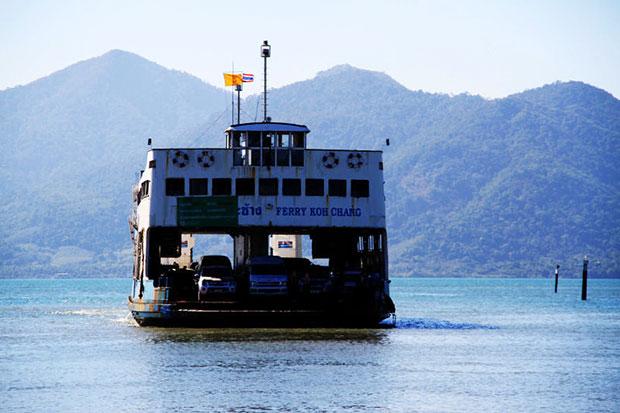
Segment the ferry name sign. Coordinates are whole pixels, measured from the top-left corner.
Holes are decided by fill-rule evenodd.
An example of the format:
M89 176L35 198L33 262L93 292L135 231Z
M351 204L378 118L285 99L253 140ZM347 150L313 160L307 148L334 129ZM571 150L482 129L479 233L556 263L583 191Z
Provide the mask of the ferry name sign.
M290 205L279 205L269 202L265 199L243 196L208 196L204 197L177 197L176 219L178 227L226 227L251 226L324 226L383 227L385 220L384 214L368 215L369 205L365 202L348 203L344 200L337 202L332 199L328 205L314 202L296 202Z

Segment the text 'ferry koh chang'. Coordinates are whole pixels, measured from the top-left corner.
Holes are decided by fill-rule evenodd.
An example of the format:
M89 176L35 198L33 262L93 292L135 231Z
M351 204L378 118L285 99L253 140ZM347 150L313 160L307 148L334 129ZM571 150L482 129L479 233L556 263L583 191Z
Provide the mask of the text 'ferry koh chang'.
M129 301L130 312L140 325L180 326L312 326L373 327L394 316L395 308L389 294L388 263L382 152L366 150L307 149L309 129L304 125L271 121L266 114L266 79L264 122L234 123L225 132L226 148L163 148L148 150L146 165L134 190L134 207L130 221L134 252L133 289ZM192 257L195 238L204 234L218 234L230 237L230 254ZM270 54L270 46L266 40L260 48L265 65ZM309 243L308 258L302 256L302 240Z

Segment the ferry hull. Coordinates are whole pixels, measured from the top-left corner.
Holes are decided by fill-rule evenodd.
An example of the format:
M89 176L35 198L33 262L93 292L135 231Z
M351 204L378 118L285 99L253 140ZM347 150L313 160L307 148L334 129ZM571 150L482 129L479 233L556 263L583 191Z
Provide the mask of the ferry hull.
M136 302L130 300L129 307L133 317L140 326L185 327L315 327L331 327L370 328L382 326L381 322L394 315L386 311L371 312L365 311L343 311L339 309L287 309L253 308L210 308L206 305L197 303L163 304Z

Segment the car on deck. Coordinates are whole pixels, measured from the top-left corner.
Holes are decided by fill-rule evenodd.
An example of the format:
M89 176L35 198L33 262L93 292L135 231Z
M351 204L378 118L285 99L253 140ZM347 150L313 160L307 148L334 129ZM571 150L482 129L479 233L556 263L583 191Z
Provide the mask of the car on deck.
M237 290L237 284L233 274L232 267L229 257L218 255L201 256L197 271L198 275L198 300L203 301L209 298L213 298L227 296L231 296L235 294Z

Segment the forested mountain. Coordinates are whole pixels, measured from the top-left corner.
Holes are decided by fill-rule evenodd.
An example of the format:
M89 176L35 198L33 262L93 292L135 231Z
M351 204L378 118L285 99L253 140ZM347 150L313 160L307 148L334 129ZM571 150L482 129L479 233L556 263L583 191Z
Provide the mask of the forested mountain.
M305 119L312 129L311 146L369 147L385 149L388 218L391 240L391 267L394 274L456 275L461 274L532 276L548 274L557 260L568 274L577 274L584 254L590 255L596 264L591 270L600 276L620 273L620 102L607 92L579 82L557 83L496 100L467 95L449 96L407 90L387 76L346 66L340 66L319 74L315 79L273 91L269 96L271 115L276 119ZM390 138L391 146L383 147L384 138Z
M130 209L130 188L138 171L144 167L147 137L152 137L158 145L189 144L178 140L183 131L201 124L213 111L227 102L225 92L187 74L168 70L131 53L114 50L100 57L81 62L32 83L0 92L0 144L3 158L0 164L0 187L3 201L0 208L0 273L6 276L13 273L37 276L43 273L100 274L126 274L130 257L127 219Z
M591 269L594 276L620 275L620 102L607 92L579 82L557 83L496 100L467 95L450 96L408 90L386 75L342 65L318 74L316 78L269 91L269 115L275 120L307 124L312 131L308 140L311 147L384 149L391 267L392 275L454 275L541 276L551 271L556 261L562 265L566 276L578 274L579 259L587 253L597 265ZM228 118L226 93L189 75L168 70L127 52L113 51L103 56L80 63L28 85L0 92L0 144L4 150L0 171L1 194L0 273L5 276L59 273L124 275L129 273L129 246L126 220L130 206L130 185L143 164L146 137L153 136L156 146L179 145L221 146ZM254 96L243 102L243 121L262 119L262 109Z

